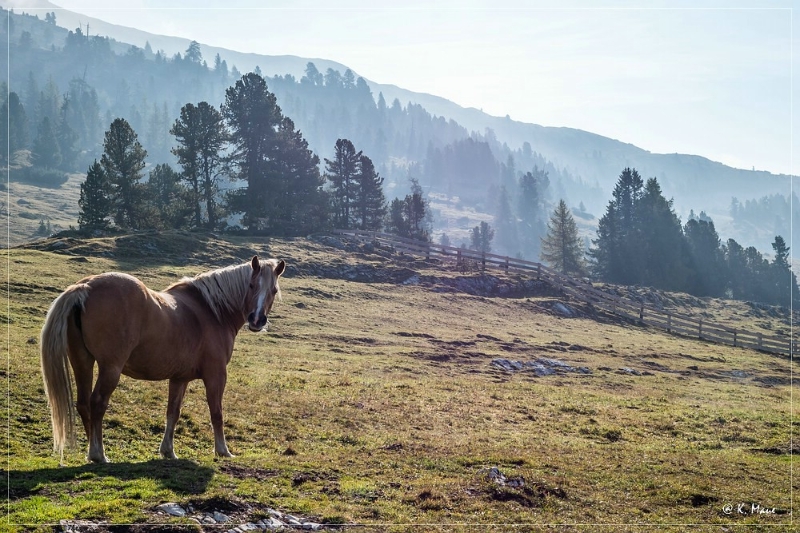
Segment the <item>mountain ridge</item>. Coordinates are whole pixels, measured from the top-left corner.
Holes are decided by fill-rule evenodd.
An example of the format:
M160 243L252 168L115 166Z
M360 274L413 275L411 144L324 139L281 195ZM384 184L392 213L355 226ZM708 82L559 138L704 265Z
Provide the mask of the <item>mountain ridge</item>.
M552 141L553 137L580 137L584 143L587 139L599 148L603 145L609 150L615 151L624 150L627 157L670 156L696 157L728 169L754 172L724 164L699 154L651 152L634 144L580 129L564 126L546 126L492 115L473 107L464 107L442 96L408 90L394 84L377 82L364 78L374 95L382 92L387 102L397 99L404 105L410 102L420 105L432 114L454 120L471 131L482 132L487 128L493 129L499 141L507 143L511 148L520 148L525 141L535 145L537 150L565 168L573 170L586 179L593 179L591 168L569 163L575 156ZM8 7L16 9L51 10L57 12L57 24L69 30L88 25L95 30L94 34L104 34L122 43L144 47L148 42L153 50L163 50L168 56L185 51L192 39L181 37L155 34L147 31L111 23L71 11L46 0L7 0ZM350 67L336 61L322 58L306 58L294 55L268 55L251 52L240 52L222 47L199 43L204 58L208 59L218 54L231 66L235 65L242 73L252 71L258 66L265 75L292 75L300 79L308 62L313 62L322 73L329 68L343 72ZM788 176L767 171L757 171L763 176ZM540 149L543 145L553 152ZM350 69L358 77L358 72Z

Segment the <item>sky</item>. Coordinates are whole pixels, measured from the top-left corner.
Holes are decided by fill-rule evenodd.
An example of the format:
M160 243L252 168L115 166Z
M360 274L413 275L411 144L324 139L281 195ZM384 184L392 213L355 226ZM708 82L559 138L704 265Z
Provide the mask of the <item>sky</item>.
M800 155L792 136L798 113L792 106L792 75L800 50L793 54L793 21L800 12L800 0L657 1L509 0L405 0L401 3L357 0L126 0L124 7L108 7L108 0L59 0L58 6L109 22L243 52L327 59L342 63L369 80L444 97L464 107L474 107L493 115L536 124L577 128L633 144L652 152L697 154L735 167L798 175L793 155Z

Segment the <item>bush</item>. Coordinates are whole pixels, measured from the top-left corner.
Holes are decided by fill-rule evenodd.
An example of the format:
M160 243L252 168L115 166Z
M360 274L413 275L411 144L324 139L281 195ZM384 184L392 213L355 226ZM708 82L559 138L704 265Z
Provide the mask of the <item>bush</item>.
M68 177L66 173L62 171L54 169L30 166L17 169L11 169L10 176L11 181L24 183L41 187L52 188L57 188L67 181Z

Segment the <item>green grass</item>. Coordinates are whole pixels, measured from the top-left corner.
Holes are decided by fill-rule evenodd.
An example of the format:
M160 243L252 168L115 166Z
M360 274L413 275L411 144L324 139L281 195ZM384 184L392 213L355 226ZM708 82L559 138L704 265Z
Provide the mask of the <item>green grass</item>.
M378 524L375 530L403 530L403 524L482 524L491 531L495 524L606 524L612 530L640 531L639 525L666 525L660 530L683 531L689 523L716 532L721 526L752 525L755 529L789 523L789 515L725 516L723 506L747 501L791 512L790 457L791 410L790 363L779 357L672 336L601 317L565 319L547 312L554 296L511 299L479 297L398 284L353 282L309 276L314 264L360 264L384 269L401 268L443 277L459 274L409 259L349 254L306 240L219 241L211 237L179 234L97 239L69 244L89 261L30 248L11 249L9 388L10 440L8 517L11 524L45 524L74 518L122 523L166 521L151 510L162 502L250 505L252 517L270 507L333 523ZM65 455L63 468L52 453L49 416L39 372L37 339L48 304L64 287L87 274L122 268L160 289L179 278L245 258L252 252L287 259L288 270L266 334L240 333L231 364L224 402L228 442L236 458L216 461L202 382L191 383L174 441L179 462L157 459L166 405L166 384L122 379L106 416L106 450L112 465L85 465L85 438ZM539 378L495 370L488 365L495 356L524 361L547 356L592 369L592 375L566 374ZM496 466L508 478L524 479L524 487L501 487L486 478L486 468ZM146 239L161 253L133 253ZM636 377L617 372L622 366L652 373Z

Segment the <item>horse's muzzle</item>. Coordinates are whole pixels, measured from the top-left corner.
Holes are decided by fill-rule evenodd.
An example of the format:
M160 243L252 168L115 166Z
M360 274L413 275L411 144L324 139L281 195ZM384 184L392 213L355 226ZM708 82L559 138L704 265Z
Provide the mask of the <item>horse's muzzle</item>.
M259 316L257 320L254 312L249 314L248 318L247 323L249 329L253 332L259 332L263 330L268 324L267 316L263 315Z

